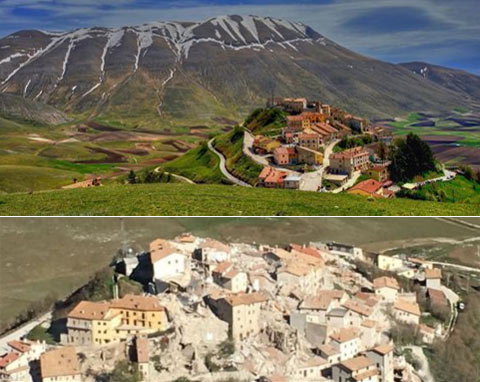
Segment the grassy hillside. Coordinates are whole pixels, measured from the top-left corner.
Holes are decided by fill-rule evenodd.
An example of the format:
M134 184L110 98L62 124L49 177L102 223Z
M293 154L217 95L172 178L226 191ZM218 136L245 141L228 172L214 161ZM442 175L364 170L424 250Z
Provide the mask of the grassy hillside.
M41 167L25 166L0 166L0 191L7 192L27 192L51 189L56 188L73 183L73 177L82 180L82 176L77 173L69 171L57 169Z
M219 158L209 150L207 144L203 143L198 147L189 151L180 157L161 166L163 170L186 177L192 180L196 183L221 183L223 179L223 176L219 168Z
M245 126L249 129L256 134L272 135L281 133L281 129L285 126L288 113L280 109L274 108L269 108L265 109L259 108L253 111L245 120Z
M265 216L278 215L409 215L480 215L480 205L474 205L418 201L405 199L367 201L364 197L345 194L329 194L267 189L253 189L216 185L158 184L142 185L114 185L91 189L65 190L36 193L32 195L24 194L6 194L0 196L0 214L5 215L188 215L261 215Z
M429 200L437 200L449 202L458 202L470 204L480 205L480 184L473 180L469 180L462 176L458 176L450 182L439 182L426 185L415 191L405 192L406 196L414 199Z
M243 143L244 133L242 128L237 127L233 130L225 134L216 137L214 144L215 148L221 152L226 157L226 167L230 173L248 183L254 185L263 167L259 165L243 154Z

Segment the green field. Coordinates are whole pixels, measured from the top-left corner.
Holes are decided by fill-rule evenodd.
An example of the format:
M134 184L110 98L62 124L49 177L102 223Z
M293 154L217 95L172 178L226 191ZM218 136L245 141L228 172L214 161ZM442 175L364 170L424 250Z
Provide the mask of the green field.
M196 148L189 151L180 157L161 166L163 170L186 177L197 183L221 183L224 178L219 168L219 160L217 156L209 150L205 142Z
M281 190L237 187L216 185L158 184L142 184L138 185L113 185L90 189L62 190L36 193L32 195L24 194L5 194L0 196L0 214L5 215L159 215L170 216L223 215L227 216L238 215L266 216L283 215L302 215L306 216L317 215L410 215L452 215L475 216L480 215L480 206L475 204L447 203L418 201L407 199L386 199L367 201L364 197L345 194L311 193L294 190Z
M51 168L30 166L0 165L0 191L7 192L27 192L51 189L58 188L73 183L73 178L76 178L81 181L84 178L79 173Z
M402 136L412 132L420 136L430 136L447 137L452 136L457 137L456 143L462 146L473 147L480 148L480 126L471 126L467 127L463 126L459 123L440 117L423 118L417 113L411 113L406 118L398 120L394 122L390 122L389 125L394 128L395 135ZM433 122L433 127L427 124ZM417 126L413 126L413 124L420 124ZM425 125L421 126L424 121ZM456 115L460 117L462 115Z

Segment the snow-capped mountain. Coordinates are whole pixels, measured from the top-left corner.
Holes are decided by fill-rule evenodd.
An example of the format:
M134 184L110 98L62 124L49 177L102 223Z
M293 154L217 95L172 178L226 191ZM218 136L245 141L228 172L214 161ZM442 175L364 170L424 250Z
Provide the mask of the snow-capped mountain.
M159 115L172 118L197 117L205 120L215 115L230 115L264 103L269 95L302 95L319 98L369 116L384 116L407 110L443 110L459 104L458 95L454 92L426 81L405 68L358 55L334 43L305 25L268 17L244 16L233 15L216 17L202 22L158 22L114 29L98 28L79 29L72 32L20 31L0 40L0 93L12 93L33 100L50 104L69 112L135 115Z

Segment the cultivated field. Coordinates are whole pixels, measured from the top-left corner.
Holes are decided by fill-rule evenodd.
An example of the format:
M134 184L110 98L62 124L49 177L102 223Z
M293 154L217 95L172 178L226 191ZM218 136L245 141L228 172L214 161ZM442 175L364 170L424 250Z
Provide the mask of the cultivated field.
M401 136L412 132L420 136L430 145L438 160L449 165L467 164L473 167L480 167L480 115L458 111L450 115L444 116L431 115L427 113L411 113L406 119L399 119L394 122L387 122L393 129L395 135Z
M4 322L11 319L35 301L55 292L60 299L80 286L96 271L109 264L116 251L124 245L140 250L146 250L150 241L157 237L173 238L177 234L188 231L200 236L211 236L224 241L252 242L285 245L291 242L327 241L331 240L365 246L370 250L384 249L385 244L400 241L425 240L441 237L458 240L479 236L477 232L441 220L430 218L417 218L406 220L402 218L391 218L387 220L380 218L327 218L180 218L124 218L124 233L120 232L120 218L12 218L8 219L2 218L0 226L0 321ZM470 218L474 221L480 224L480 219Z
M201 141L205 141L210 135L224 131L219 127L198 126L159 130L127 127L111 121L93 121L86 123L73 123L61 125L55 127L37 126L0 119L0 123L7 121L1 130L2 138L0 145L0 192L19 192L55 189L73 182L73 178L80 180L91 175L99 175L105 180L115 178L132 170L137 171L146 167L153 167L172 160L180 156L196 146Z

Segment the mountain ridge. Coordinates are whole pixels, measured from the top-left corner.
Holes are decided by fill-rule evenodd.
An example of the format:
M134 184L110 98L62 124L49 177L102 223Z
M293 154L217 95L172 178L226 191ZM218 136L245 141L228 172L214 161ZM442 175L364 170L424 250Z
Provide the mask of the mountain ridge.
M118 28L93 27L64 32L19 31L0 40L0 92L13 94L52 105L66 112L87 117L99 115L118 116L138 125L151 124L166 120L187 121L211 121L214 116L237 117L262 104L272 94L284 96L303 96L318 98L356 113L370 117L389 117L412 110L445 111L458 106L471 106L458 96L464 94L432 82L427 84L407 68L377 60L349 51L304 24L268 17L231 15L211 18L200 22L156 22Z

